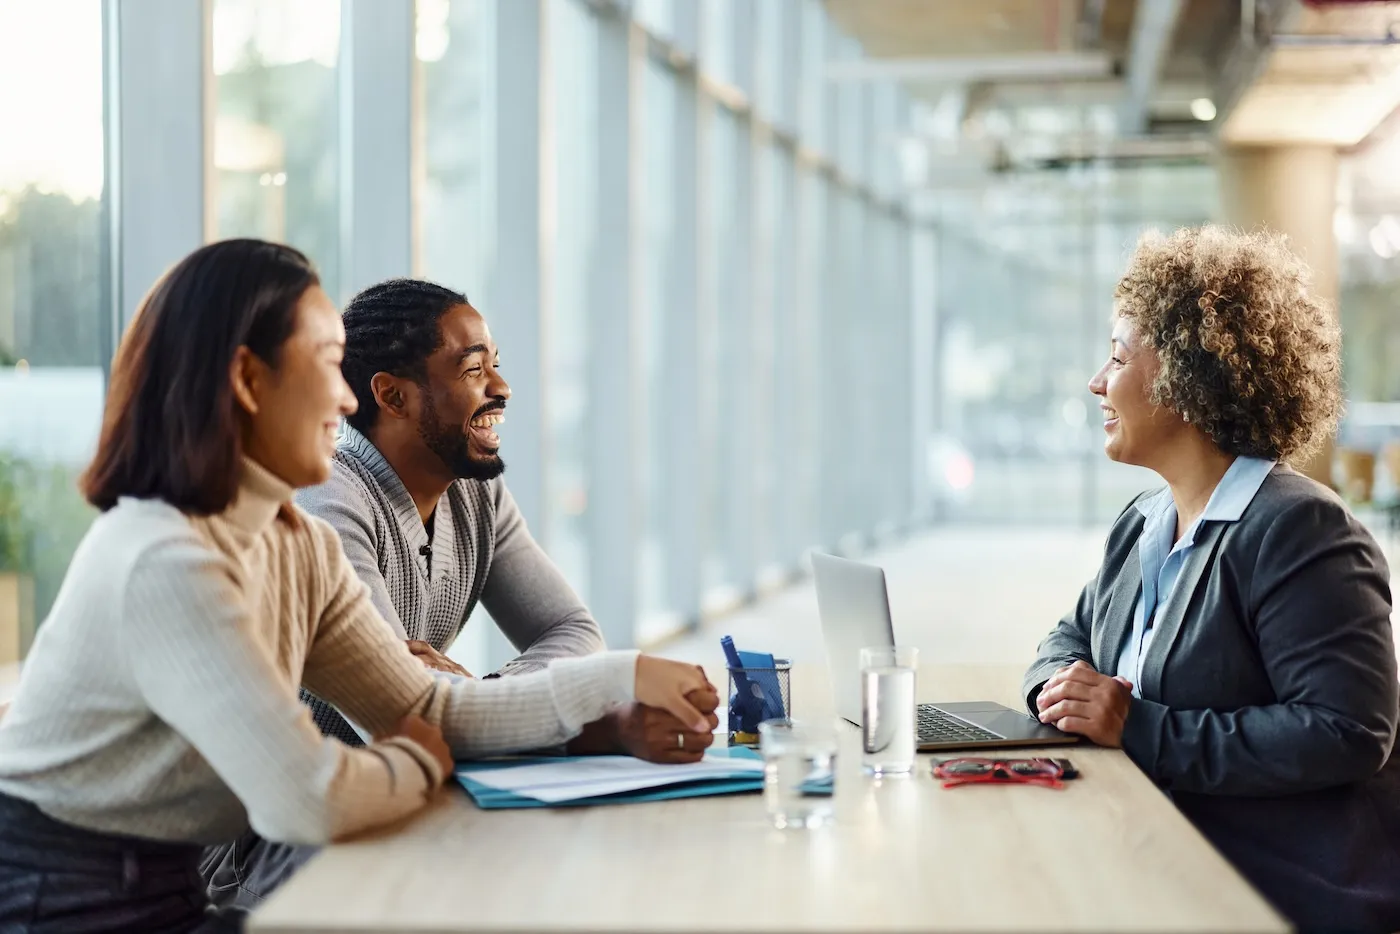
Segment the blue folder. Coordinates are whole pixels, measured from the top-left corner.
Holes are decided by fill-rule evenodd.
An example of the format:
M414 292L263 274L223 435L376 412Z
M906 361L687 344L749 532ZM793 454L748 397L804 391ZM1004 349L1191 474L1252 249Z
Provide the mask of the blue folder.
M460 763L455 778L478 807L484 809L585 806L667 800L691 797L762 791L763 774L746 774L734 777L700 779L696 781L641 789L613 794L574 799L556 803L545 802L510 791L492 787L464 776L461 770L468 768L473 771L517 766L543 762L560 763L583 757L553 757L517 758L488 762ZM761 758L754 751L741 747L711 750L709 754L750 760Z

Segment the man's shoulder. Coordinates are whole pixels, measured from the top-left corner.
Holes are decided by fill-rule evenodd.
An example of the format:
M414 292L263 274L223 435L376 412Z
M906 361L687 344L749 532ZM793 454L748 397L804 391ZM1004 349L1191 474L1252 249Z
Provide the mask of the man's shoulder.
M312 516L325 519L328 513L341 514L347 510L368 514L386 511L387 498L372 474L352 457L338 451L331 461L331 474L324 483L298 490L294 497L296 505Z

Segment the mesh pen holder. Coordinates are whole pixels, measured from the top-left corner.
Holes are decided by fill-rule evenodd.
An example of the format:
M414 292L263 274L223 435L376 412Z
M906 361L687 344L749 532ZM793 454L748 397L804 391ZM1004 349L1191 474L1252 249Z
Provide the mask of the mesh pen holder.
M759 746L758 724L768 719L791 719L790 662L786 659L775 659L772 667L728 667L728 735L730 745Z

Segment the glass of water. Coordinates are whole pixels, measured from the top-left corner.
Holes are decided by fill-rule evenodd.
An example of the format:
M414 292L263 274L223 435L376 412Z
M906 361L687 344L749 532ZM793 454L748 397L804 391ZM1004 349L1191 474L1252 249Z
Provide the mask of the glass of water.
M916 703L917 649L908 647L871 647L860 650L862 717L863 768L866 772L877 775L898 775L912 772L915 762L916 740Z
M837 747L836 735L832 729L800 721L781 719L759 723L760 749L764 762L764 801L769 818L777 828L814 828L828 822L832 816Z

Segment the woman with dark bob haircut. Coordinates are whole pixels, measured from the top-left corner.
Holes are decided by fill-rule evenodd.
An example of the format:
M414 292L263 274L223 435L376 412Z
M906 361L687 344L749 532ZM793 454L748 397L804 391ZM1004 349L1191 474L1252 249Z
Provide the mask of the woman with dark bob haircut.
M292 505L292 490L327 480L339 419L355 410L355 397L341 376L344 326L305 257L287 246L237 239L201 248L176 265L147 296L115 356L98 451L81 484L88 500L103 511L79 546L51 613L37 635L12 706L0 724L0 929L31 931L107 930L184 931L237 921L207 915L198 864L203 845L233 840L251 827L270 840L319 844L396 820L420 808L451 773L454 759L560 744L615 708L634 701L659 707L708 732L713 724L691 701L717 700L698 667L622 651L557 661L544 671L499 680L436 680L377 615L331 527ZM356 749L321 735L298 697L299 684L335 704L378 741Z
M1109 358L1089 384L1104 410L1105 451L1112 460L1154 469L1167 485L1130 503L1109 532L1102 566L1071 612L1044 640L1024 682L1029 709L1046 723L1124 751L1280 911L1302 929L1393 931L1400 929L1400 767L1393 750L1400 705L1387 564L1376 543L1333 492L1287 466L1315 451L1336 424L1341 405L1339 332L1330 312L1309 293L1309 270L1273 234L1242 235L1210 226L1144 236L1118 285Z

